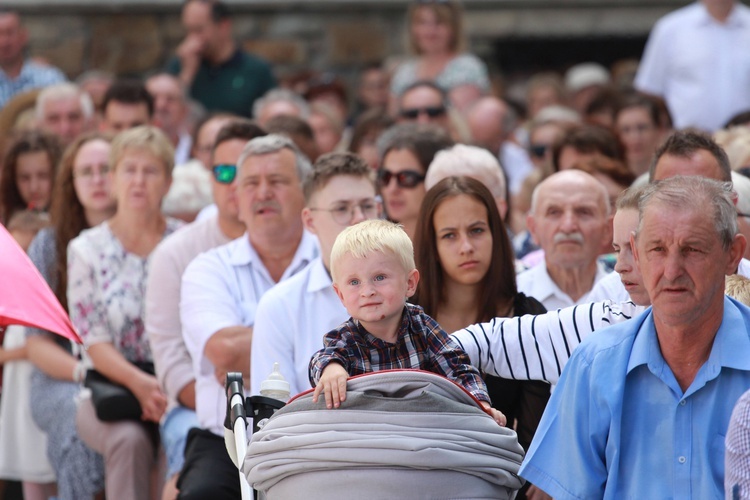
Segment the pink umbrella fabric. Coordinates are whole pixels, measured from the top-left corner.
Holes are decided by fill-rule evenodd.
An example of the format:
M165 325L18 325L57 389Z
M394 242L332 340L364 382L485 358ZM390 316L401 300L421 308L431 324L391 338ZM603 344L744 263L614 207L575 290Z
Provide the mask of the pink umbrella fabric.
M67 314L46 282L23 250L16 242L3 225L0 225L0 325L4 326L15 324L40 328L60 335L80 344L82 341L76 332Z

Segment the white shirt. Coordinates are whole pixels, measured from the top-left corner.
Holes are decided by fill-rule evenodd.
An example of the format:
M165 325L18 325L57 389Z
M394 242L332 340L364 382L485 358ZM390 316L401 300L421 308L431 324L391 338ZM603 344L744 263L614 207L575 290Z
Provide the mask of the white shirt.
M223 423L226 412L226 398L223 385L215 378L215 367L203 353L208 339L221 329L234 326L253 326L257 304L263 294L276 284L249 241L250 237L246 234L232 242L205 252L192 261L183 274L181 291L180 312L185 343L192 358L194 374L196 379L196 411L200 426L219 435L223 435ZM319 255L317 239L305 231L291 263L281 277L282 281L297 273Z
M720 129L734 114L750 108L750 49L750 8L737 2L727 20L722 24L711 17L703 3L696 2L665 16L656 23L649 37L635 80L635 87L639 90L664 97L673 119L675 128L695 127L709 131Z
M331 279L323 264L322 259L318 258L298 274L267 292L258 304L253 335L251 362L251 394L259 394L261 382L272 372L274 362L278 362L282 374L289 383L291 396L311 388L308 373L309 362L314 353L323 348L323 336L346 321L349 316L332 286Z
M542 261L528 270L517 275L517 283L518 291L535 298L543 304L547 310L553 310L589 302L588 292L575 301L559 288L547 272L546 262ZM594 280L594 284L605 277L607 273L599 263L597 263L597 271Z
M190 160L190 156L192 144L192 138L188 132L182 132L179 136L178 144L175 148L175 165L178 166L183 164Z
M525 179L533 171L534 166L524 148L510 141L505 141L502 146L499 155L499 160L505 172L509 190L513 195L519 192Z
M622 284L619 273L613 271L600 280L596 282L594 286L587 296L589 302L597 302L609 300L615 302L625 302L631 299L625 288Z
M170 408L174 405L181 390L194 379L191 359L183 339L180 318L180 299L181 281L184 270L197 255L212 248L228 243L230 239L221 232L216 216L208 219L191 223L167 238L152 252L150 259L150 268L147 280L145 306L145 329L150 344L159 381L170 400Z

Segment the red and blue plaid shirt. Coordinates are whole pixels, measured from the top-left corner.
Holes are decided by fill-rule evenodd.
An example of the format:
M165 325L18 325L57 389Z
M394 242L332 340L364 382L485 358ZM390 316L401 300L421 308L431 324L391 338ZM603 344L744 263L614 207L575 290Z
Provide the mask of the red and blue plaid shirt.
M442 375L462 386L478 400L490 402L485 383L478 370L471 365L468 355L444 332L436 321L425 313L421 307L406 303L396 343L386 342L372 335L356 320L351 318L341 325L324 336L324 347L312 357L309 367L309 375L312 386L316 386L325 367L331 362L338 362L353 376L376 371L395 369L421 369Z

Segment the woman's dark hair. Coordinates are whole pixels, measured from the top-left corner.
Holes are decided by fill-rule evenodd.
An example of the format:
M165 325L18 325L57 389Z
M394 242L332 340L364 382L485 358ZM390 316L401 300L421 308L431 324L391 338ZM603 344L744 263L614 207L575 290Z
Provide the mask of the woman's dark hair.
M61 160L52 194L51 209L51 224L55 232L55 241L56 259L53 271L56 275L56 285L54 293L67 312L67 244L84 230L90 227L85 215L85 210L77 196L74 186L74 161L81 147L90 142L98 140L110 143L112 136L94 132L81 135L66 149Z
M662 119L659 104L654 98L648 95L637 92L633 92L624 96L620 101L614 115L616 120L620 113L628 109L637 107L645 109L653 125L659 129L662 125Z
M27 209L27 204L21 196L17 183L17 163L20 156L29 153L42 152L46 153L51 169L50 176L53 180L60 156L61 149L58 141L54 136L36 131L27 131L21 133L12 140L8 147L2 163L2 173L0 177L0 222L6 223L15 211ZM41 209L45 210L49 207L35 207L35 209Z
M410 151L417 159L424 173L426 173L431 162L438 151L454 146L454 142L449 136L447 132L439 126L432 124L403 123L392 126L381 134L377 142L378 154L381 162L390 151L404 149Z
M443 268L437 252L437 239L434 224L434 216L438 207L446 200L461 195L467 195L484 205L487 212L488 223L493 242L490 265L487 273L481 281L480 300L476 322L488 321L500 314L502 308L511 308L517 292L515 276L514 256L509 236L503 223L492 194L482 183L472 178L462 176L445 178L427 192L422 202L416 234L416 264L421 276L417 291L416 302L423 307L427 314L435 316L439 308L448 298L444 296L445 281Z

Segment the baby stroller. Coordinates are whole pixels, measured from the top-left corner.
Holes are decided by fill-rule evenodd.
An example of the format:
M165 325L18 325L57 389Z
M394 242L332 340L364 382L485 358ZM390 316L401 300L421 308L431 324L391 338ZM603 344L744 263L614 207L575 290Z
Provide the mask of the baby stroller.
M460 386L437 374L418 370L387 370L354 377L347 382L347 398L337 410L326 409L322 396L317 404L312 402L312 390L299 394L267 420L262 428L254 432L244 458L242 470L249 484L268 498L331 498L355 495L362 499L391 498L476 498L511 499L524 482L517 474L524 454L514 431L497 425L473 397Z

